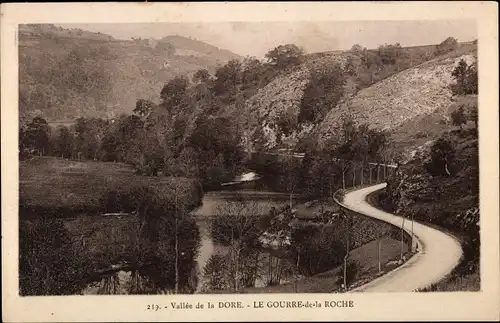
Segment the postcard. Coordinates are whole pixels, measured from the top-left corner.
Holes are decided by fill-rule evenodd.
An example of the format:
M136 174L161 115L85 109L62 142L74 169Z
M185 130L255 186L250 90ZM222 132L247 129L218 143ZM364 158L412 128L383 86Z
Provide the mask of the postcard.
M1 4L2 138L2 299L4 322L227 321L335 321L498 320L500 313L498 130L498 5L493 2L372 2L56 3Z

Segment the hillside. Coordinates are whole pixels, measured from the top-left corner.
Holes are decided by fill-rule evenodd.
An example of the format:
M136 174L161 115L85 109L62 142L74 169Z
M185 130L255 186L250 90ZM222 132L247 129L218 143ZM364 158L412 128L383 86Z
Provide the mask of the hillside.
M217 57L220 62L226 62L232 59L241 59L240 56L228 50L222 49L212 45L197 40L176 35L169 35L158 41L162 42L166 42L171 44L175 47L178 52L186 51L186 53L194 53L194 55L201 56Z
M122 113L130 113L139 98L158 101L158 95L164 84L177 75L190 75L198 69L206 68L213 73L217 64L223 64L232 58L240 58L235 54L200 41L177 36L169 36L159 41L143 39L126 40L117 40L108 35L75 29L66 29L52 25L20 25L19 30L19 48L20 112L22 119L38 115L42 116L51 122L56 121L73 119L77 117L112 117Z
M399 58L395 62L385 63L383 54L374 50L315 53L308 56L303 64L281 75L244 102L244 110L238 109L236 118L242 118L250 138L255 142L262 142L266 150L282 147L285 141L299 142L310 137L321 146L327 140L335 136L342 122L348 117L358 124L369 123L371 127L387 130L399 129L399 133L410 128L412 124L423 118L425 124L425 117L435 113L445 115L453 101L449 86L452 82L451 72L461 58L470 63L476 59L477 45L470 43L462 43L457 49L442 55L435 45L404 48L400 48ZM336 107L329 106L324 117L311 122L301 122L299 116L302 110L312 108L303 104L306 89L311 80L312 72L318 70L327 71L333 64L339 64L344 71L345 79L340 99ZM292 130L285 134L280 126L283 122L288 123ZM328 87L325 92L332 91ZM407 128L401 128L405 123ZM410 141L406 138L405 144Z
M445 55L393 75L367 88L361 90L351 99L331 110L324 120L317 128L318 139L320 144L335 134L346 117L352 118L357 124L369 123L371 127L385 130L397 128L412 119L436 113L441 115L447 112L449 106L453 103L451 90L447 87L453 82L451 73L462 58L469 64L476 60L476 48L467 47L462 50Z

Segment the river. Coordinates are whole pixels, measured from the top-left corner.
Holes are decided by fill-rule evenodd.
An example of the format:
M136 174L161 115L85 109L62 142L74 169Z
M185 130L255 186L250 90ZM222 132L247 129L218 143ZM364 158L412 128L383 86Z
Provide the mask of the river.
M185 267L180 274L184 277L181 293L197 293L202 292L203 273L208 261L213 254L227 254L227 248L214 242L211 236L209 227L212 216L216 214L217 208L224 204L240 203L242 200L256 205L261 212L268 213L272 207L279 207L289 203L289 194L246 189L248 190L234 190L207 192L202 199L202 204L199 208L192 212L192 216L195 220L200 233L200 246L193 265ZM104 274L98 279L87 285L83 290L82 294L130 294L143 293L152 294L172 293L171 287L166 288L165 286L171 286L172 273L169 277L157 278L162 276L163 266L133 269L129 268L120 269L118 264L114 264L115 270ZM269 254L259 251L257 256L259 267L268 270ZM260 287L266 285L262 279L256 279L253 286ZM169 280L169 282L163 284L163 280Z

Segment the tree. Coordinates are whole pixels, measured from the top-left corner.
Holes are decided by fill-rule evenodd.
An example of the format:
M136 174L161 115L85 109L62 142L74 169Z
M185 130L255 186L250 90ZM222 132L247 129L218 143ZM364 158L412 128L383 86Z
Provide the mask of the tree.
M163 87L161 91L160 96L163 101L164 107L171 108L176 106L181 103L185 96L189 83L189 81L186 76L182 75L183 76L176 76L171 80Z
M56 128L55 135L53 152L54 154L63 158L70 158L71 156L73 145L73 136L70 132L68 128L64 126L60 126Z
M429 173L434 176L444 176L442 175L450 176L452 175L451 170L451 164L454 160L455 156L455 150L450 140L446 137L442 137L435 141L431 148L431 157L430 161L425 165Z
M337 105L344 92L344 87L346 80L342 68L339 64L329 64L311 71L311 77L309 82L305 89L301 102L299 117L299 122L316 122L324 118L325 115L333 108Z
M348 75L353 76L358 76L359 73L363 63L361 58L357 55L348 55L346 59L346 64L345 62L344 70Z
M152 102L153 101L143 99L139 99L138 101L137 99L135 110L134 108L133 113L141 117L145 117L149 115L149 114L156 105Z
M454 95L478 94L478 81L477 68L475 63L468 65L464 59L461 59L455 69L453 70L452 75L455 80L455 83L450 85L451 90Z
M202 289L205 292L211 292L215 290L222 290L231 288L232 284L229 270L228 265L228 261L227 256L218 254L212 254L208 260L203 269L203 275L204 281Z
M263 66L261 61L254 57L246 57L243 61L242 83L248 86L253 85L257 85L261 77L261 73L263 69Z
M106 132L108 126L108 122L102 119L98 118L92 118L88 119L84 118L77 118L74 129L75 135L75 148L78 154L84 158L90 158L96 160L99 151Z
M195 72L192 79L194 83L199 83L199 82L203 83L207 82L210 78L210 74L207 69L199 69L199 70Z
M273 49L268 52L265 57L270 64L281 70L291 66L297 65L301 63L303 59L305 53L303 49L293 44L289 44L285 45L280 45Z
M296 254L297 263L301 273L311 276L338 266L346 253L346 248L344 242L340 239L341 235L339 229L331 226L325 227L321 227L309 224L293 227L291 235L291 243L292 249Z
M286 111L282 113L281 114L277 121L277 125L278 127L285 136L288 136L293 133L293 132L296 128L297 124L297 117L292 113L294 112Z
M403 52L403 51L400 44L398 43L397 43L393 45L391 44L387 44L379 46L378 50L378 54L380 57L382 64L391 65L395 65L400 57L402 56Z
M90 270L92 264L84 259L75 256L81 252L65 226L62 220L54 218L54 214L50 214L47 218L31 220L20 220L19 231L19 282L20 294L24 296L45 295L69 295L79 292L80 286L74 281L81 281Z
M40 117L35 117L27 126L23 133L22 140L22 146L23 146L33 151L37 151L40 155L47 154L49 149L49 128L48 124L46 120Z
M216 215L212 220L210 224L210 230L212 238L216 241L229 247L230 253L230 266L234 283L233 285L236 291L238 291L243 278L241 274L241 267L243 260L243 255L256 247L259 243L258 239L263 232L260 223L259 214L265 214L264 210L257 203L240 200L223 203L217 206Z
M217 69L215 75L214 89L216 94L220 95L233 92L236 89L237 85L241 84L242 78L242 64L239 60L233 59L223 66Z
M453 125L458 126L462 129L463 125L466 124L467 120L464 110L464 107L462 106L461 105L459 109L452 112L451 117Z
M360 53L367 49L358 44L354 44L351 48L350 51L356 53Z
M438 45L437 46L437 52L438 54L442 54L455 50L457 47L458 49L458 43L457 39L452 37L448 37L442 42Z

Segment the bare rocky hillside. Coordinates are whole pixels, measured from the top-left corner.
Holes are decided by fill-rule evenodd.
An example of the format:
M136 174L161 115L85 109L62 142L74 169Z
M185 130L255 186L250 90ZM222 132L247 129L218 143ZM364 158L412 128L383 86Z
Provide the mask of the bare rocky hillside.
M448 113L448 109L454 102L449 86L453 81L451 73L462 58L469 64L476 59L476 50L469 50L465 52L457 52L450 55L443 56L393 75L367 88L361 90L351 99L331 110L323 121L315 128L315 135L320 145L333 136L337 136L337 132L345 118L350 118L358 124L368 123L370 127L387 130L393 130L405 124L409 125L414 118L416 122L421 122L422 118L439 115L445 120Z
M338 105L332 108L320 122L299 124L297 120L304 91L310 79L312 70L337 63L344 67L350 54L348 51L344 52L323 53L310 55L305 63L289 72L281 75L243 103L243 108L229 108L234 117L242 120L253 142L262 142L261 148L270 149L283 147L286 142L297 142L312 135L313 141L321 145L331 138L337 138L337 131L345 119L349 118L358 124L369 123L370 127L388 130L400 129L398 133L400 137L408 129L412 128L419 123L423 127L430 117L434 123L446 122L448 109L453 102L452 94L448 87L453 81L451 72L462 58L468 63L476 60L476 45L466 43L454 51L426 61L427 57L432 57L434 48L430 46L404 49L407 53L416 53L422 63L391 75L367 87L361 88L353 77L347 77L343 95ZM294 126L290 134L285 135L278 125L281 118L290 118ZM415 144L406 138L403 144Z

